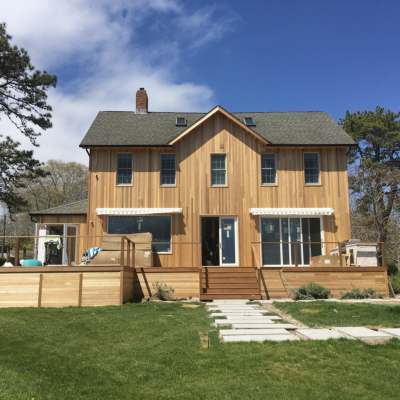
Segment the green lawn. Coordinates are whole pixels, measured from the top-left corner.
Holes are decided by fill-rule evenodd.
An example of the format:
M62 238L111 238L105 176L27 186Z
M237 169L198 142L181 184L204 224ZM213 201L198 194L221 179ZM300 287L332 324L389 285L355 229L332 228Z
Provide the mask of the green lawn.
M400 327L400 305L391 305L359 303L355 304L332 302L314 301L316 302L300 302L274 303L275 306L289 314L296 319L309 326L315 327L336 326L357 326L380 327Z
M372 346L356 341L347 341L247 344L222 344L218 342L215 332L211 332L210 348L202 348L199 334L209 331L209 321L203 307L193 309L185 308L179 303L167 304L151 303L118 307L82 309L18 309L0 310L0 399L74 399L155 399L261 399L265 400L278 399L342 399L398 399L398 372L400 368L400 341L394 340L384 345Z

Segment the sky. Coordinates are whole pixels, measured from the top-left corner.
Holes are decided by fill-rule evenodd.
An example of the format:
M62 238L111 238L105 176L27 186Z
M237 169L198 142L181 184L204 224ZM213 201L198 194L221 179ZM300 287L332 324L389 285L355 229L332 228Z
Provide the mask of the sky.
M34 149L35 156L44 162L50 159L88 163L88 158L84 150L77 147L99 110L135 110L135 90L145 86L149 96L150 111L207 111L218 103L231 111L296 111L319 110L328 112L337 122L347 111L374 109L378 104L400 112L399 73L400 69L399 34L400 0L373 1L369 0L230 0L112 0L0 0L0 21L5 22L14 44L27 49L35 67L58 75L57 88L49 90L49 102L53 107L53 127L45 132L39 140L40 147ZM31 146L3 117L0 121L0 134L7 134L20 141L25 149Z

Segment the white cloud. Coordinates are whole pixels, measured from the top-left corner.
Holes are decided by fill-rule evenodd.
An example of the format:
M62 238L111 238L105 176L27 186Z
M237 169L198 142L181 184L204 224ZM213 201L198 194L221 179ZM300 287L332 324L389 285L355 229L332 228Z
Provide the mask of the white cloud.
M57 159L87 162L85 151L78 149L78 144L99 110L134 110L135 89L145 86L150 98L150 109L155 110L206 110L212 106L213 91L205 85L180 81L178 63L182 63L181 50L183 46L194 48L221 38L230 28L231 18L215 20L215 8L188 11L179 0L122 0L116 1L96 0L15 0L9 1L1 0L0 10L14 43L27 49L36 68L59 71L59 86L49 92L49 102L53 107L53 128L47 131L39 140L40 147L35 150L35 156L42 160ZM170 34L170 40L160 40L148 41L141 31L150 24L165 23L165 16L170 16L171 24L166 31L165 27L161 32ZM25 147L30 146L20 133L15 133L10 135L22 142ZM0 133L9 133L8 124L2 119ZM76 76L70 77L70 69L77 70ZM209 33L205 35L204 30L207 25ZM62 78L68 75L68 81Z

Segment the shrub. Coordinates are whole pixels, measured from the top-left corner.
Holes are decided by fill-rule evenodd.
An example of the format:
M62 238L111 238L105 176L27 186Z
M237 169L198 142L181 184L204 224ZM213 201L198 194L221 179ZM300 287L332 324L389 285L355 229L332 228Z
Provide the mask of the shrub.
M153 284L153 288L155 291L152 297L163 301L171 300L174 292L173 288L168 286L163 283L157 282Z
M394 292L396 295L399 294L400 294L400 274L396 274L398 275L394 275L390 276L390 282Z
M388 264L388 274L391 276L399 274L399 270L396 264L396 263L393 262Z
M330 294L330 290L316 283L310 282L312 283L310 283L299 288L294 291L294 300L308 300L321 299L325 299L329 298Z
M2 266L6 261L6 259L2 257L0 257L0 266Z
M375 290L371 288L363 289L353 288L352 290L344 293L341 297L341 299L371 299L382 298L382 296L378 294Z

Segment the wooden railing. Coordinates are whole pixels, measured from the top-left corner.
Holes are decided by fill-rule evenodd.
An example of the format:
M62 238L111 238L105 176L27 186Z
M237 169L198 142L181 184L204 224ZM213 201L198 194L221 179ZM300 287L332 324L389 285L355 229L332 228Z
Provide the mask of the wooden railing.
M121 250L120 263L121 267L124 266L135 267L135 253L136 249L135 242L134 242L124 235L122 238L121 236ZM126 263L125 260L125 246L126 248Z

